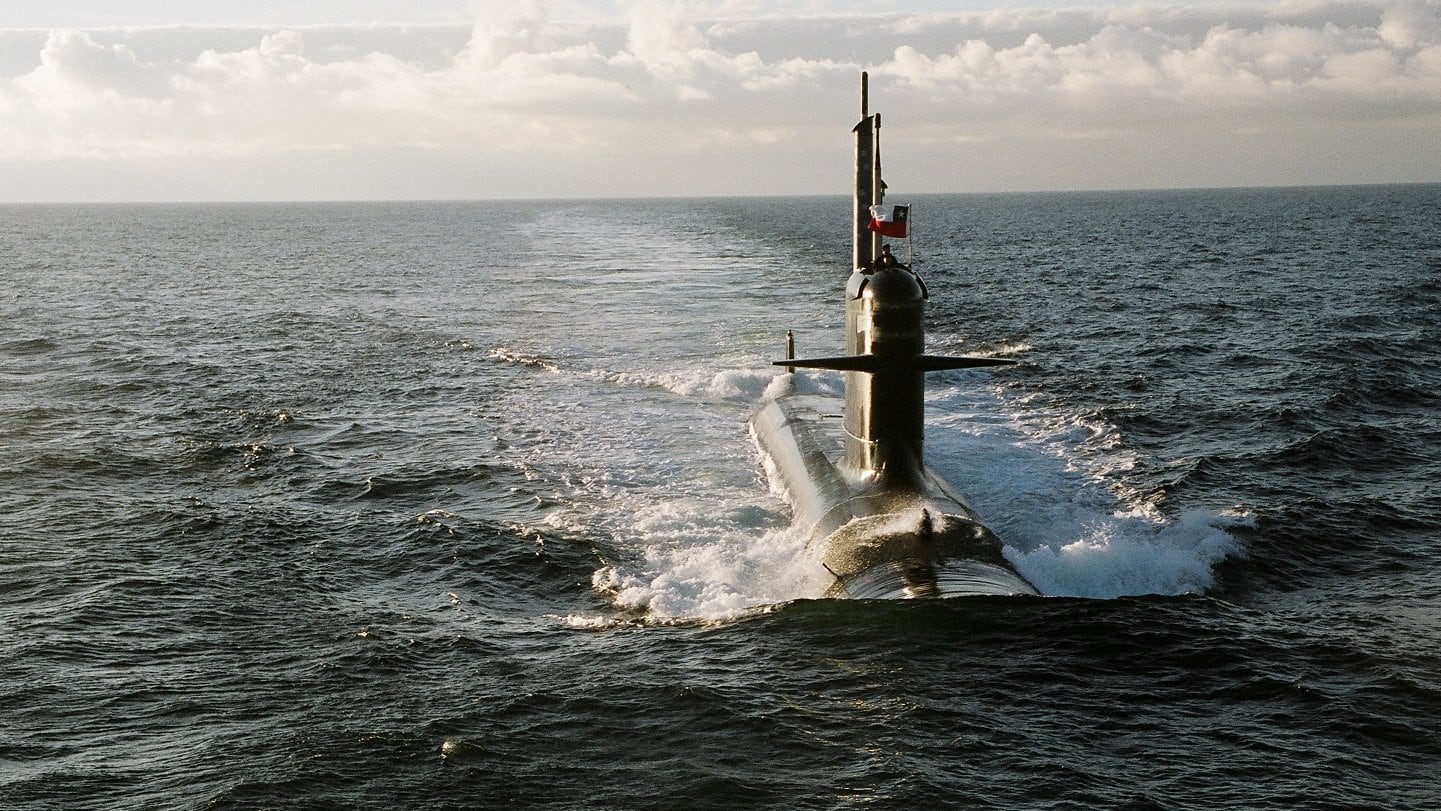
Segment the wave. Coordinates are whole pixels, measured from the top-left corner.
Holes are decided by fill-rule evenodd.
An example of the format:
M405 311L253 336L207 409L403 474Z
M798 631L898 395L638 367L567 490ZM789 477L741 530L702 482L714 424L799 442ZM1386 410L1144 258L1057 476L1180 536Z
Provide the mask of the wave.
M1173 517L1162 512L1155 499L1127 484L1127 475L1141 464L1140 456L1125 443L1117 428L1097 413L1080 413L1049 407L1042 398L997 387L950 388L935 396L943 415L935 420L927 441L934 466L962 490L1006 545L1007 558L1046 595L1108 599L1131 595L1203 593L1215 585L1214 567L1226 558L1245 554L1227 528L1253 525L1254 517L1232 509L1193 508Z
M554 358L545 356L526 353L522 351L506 347L493 347L488 353L488 357L506 364L533 368L551 372L559 371L560 367ZM464 348L469 348L470 344L464 344Z

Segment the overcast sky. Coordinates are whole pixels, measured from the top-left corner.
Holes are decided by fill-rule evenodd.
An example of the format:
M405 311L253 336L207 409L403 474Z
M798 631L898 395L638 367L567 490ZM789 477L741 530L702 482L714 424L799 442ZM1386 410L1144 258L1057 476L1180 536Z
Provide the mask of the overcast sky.
M872 107L882 113L888 185L899 193L1441 181L1441 0L1283 0L1279 2L1172 2L744 0L554 0L330 0L254 1L0 2L0 201L521 198L846 193L860 69L872 74Z

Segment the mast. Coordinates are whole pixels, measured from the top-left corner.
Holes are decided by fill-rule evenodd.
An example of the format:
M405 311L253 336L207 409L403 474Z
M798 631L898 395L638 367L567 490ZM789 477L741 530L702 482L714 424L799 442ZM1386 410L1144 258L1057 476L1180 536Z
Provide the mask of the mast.
M879 170L876 161L876 117L871 116L868 107L868 73L861 72L861 120L853 129L856 136L855 185L853 204L853 269L869 269L878 255L879 248L875 234L869 230L870 215L869 208L876 203L875 199Z

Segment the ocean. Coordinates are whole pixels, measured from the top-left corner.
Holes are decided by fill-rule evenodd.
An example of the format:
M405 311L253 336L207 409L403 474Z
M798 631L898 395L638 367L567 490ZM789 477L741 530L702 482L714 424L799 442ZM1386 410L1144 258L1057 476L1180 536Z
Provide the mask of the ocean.
M1319 188L912 196L912 260L930 287L930 351L1008 356L1016 366L929 376L927 456L1005 542L1007 556L1046 596L886 602L830 600L746 429L775 376L789 328L802 356L841 353L850 201L839 197L596 201L3 206L0 220L0 807L8 809L1441 808L1441 185ZM817 371L805 385L838 393L840 376Z

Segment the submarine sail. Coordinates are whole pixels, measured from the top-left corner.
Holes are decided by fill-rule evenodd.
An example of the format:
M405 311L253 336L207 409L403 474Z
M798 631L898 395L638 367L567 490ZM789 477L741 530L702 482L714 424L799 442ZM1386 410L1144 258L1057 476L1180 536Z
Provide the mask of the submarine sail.
M793 519L833 579L826 596L857 598L906 598L1039 593L1003 556L1001 543L954 488L924 462L924 376L927 371L1006 365L1006 359L928 355L924 350L924 312L929 293L921 277L891 254L881 232L899 233L896 223L876 225L873 212L884 211L885 185L880 176L880 115L869 112L868 75L862 73L860 122L855 126L856 154L851 275L846 285L846 355L774 361L785 368L784 389L751 418L751 430L792 504ZM797 392L794 378L797 368L843 371L845 379L842 431L831 430L835 400Z

